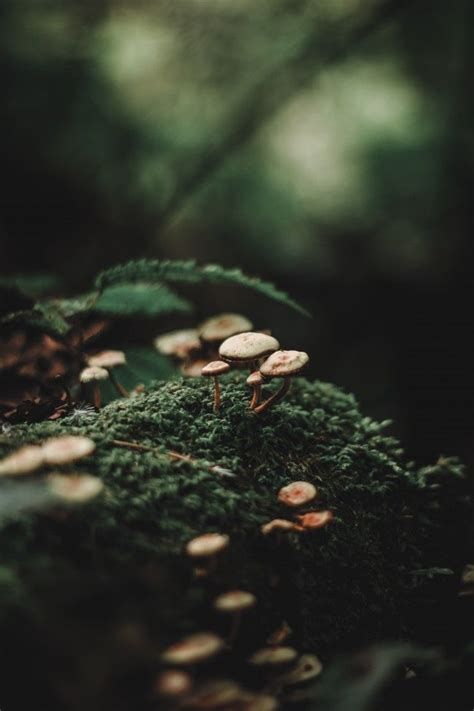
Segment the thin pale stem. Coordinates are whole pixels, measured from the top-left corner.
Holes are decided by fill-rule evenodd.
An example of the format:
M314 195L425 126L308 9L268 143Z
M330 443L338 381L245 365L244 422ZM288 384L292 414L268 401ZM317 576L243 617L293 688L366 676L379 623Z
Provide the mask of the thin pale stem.
M254 408L254 412L261 413L265 411L273 404L278 401L282 399L289 390L291 383L291 377L285 377L282 387L261 404Z
M253 393L252 398L250 404L250 409L255 409L258 405L260 400L261 394L261 384L259 383L260 384L255 384L253 387Z
M214 378L214 408L217 414L220 410L221 400L221 389L219 381L217 376L215 377Z
M99 383L97 381L93 383L92 390L92 398L94 406L98 409L100 409L102 402L101 396L100 387Z
M126 398L130 397L130 393L121 384L117 379L115 375L112 370L109 370L109 377L112 384L116 390L118 394L122 397L126 397Z

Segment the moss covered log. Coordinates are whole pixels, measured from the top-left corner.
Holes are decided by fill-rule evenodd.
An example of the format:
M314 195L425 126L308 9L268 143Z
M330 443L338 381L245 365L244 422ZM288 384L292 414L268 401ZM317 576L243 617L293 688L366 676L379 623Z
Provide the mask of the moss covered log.
M259 602L254 610L248 611L236 643L200 674L249 676L245 659L285 621L292 630L291 643L300 650L311 650L327 660L334 652L384 638L435 638L440 609L447 609L455 594L457 573L466 559L467 524L462 467L454 459L441 459L433 466L420 469L405 461L398 441L384 433L387 425L362 416L353 397L331 385L302 379L295 382L288 399L260 416L250 410L245 377L237 372L223 378L221 414L215 415L210 384L197 379L153 384L141 395L111 403L93 417L76 414L58 421L12 428L0 441L0 454L5 455L23 443L34 443L59 434L88 434L97 445L94 454L66 470L100 475L105 484L105 493L95 501L74 509L53 508L4 521L2 529L0 582L4 667L26 660L35 664L38 685L53 710L66 700L70 708L127 708L132 699L135 708L146 707L153 677L160 668L159 657L163 648L187 634L208 629L226 637L230 621L213 610L212 600L218 593L237 588L252 591ZM329 509L334 515L333 523L319 531L262 536L261 525L276 517L291 518L293 513L276 499L279 488L294 480L305 480L317 486L319 498L304 510ZM230 545L211 574L198 577L183 547L194 536L215 530L230 535ZM189 456L190 460L178 458L172 453Z

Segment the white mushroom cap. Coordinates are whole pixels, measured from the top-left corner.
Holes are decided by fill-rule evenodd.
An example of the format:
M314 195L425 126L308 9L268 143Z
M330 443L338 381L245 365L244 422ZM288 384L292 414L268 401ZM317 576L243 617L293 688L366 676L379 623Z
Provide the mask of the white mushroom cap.
M14 476L30 474L40 468L44 463L44 455L42 447L31 445L25 445L0 461L0 476L7 475Z
M278 500L282 503L290 507L297 507L308 503L314 499L317 495L317 489L313 484L303 481L295 481L280 489L278 496Z
M194 635L190 636L171 646L162 654L162 660L167 663L182 665L188 665L198 663L206 660L212 657L221 651L225 646L222 639L212 633L199 633Z
M290 663L296 659L298 655L297 651L294 648L285 646L274 646L272 647L265 647L255 652L249 659L250 663L257 666L273 666Z
M156 694L169 697L180 697L186 694L190 693L193 685L192 678L184 671L173 669L162 672L155 681L153 690Z
M56 465L61 465L69 463L90 455L95 449L95 442L86 436L74 436L64 435L66 436L55 437L45 441L42 447L44 459L46 463Z
M249 331L254 327L251 321L242 315L234 313L224 313L208 319L201 324L198 330L200 336L203 341L210 342L222 341L234 335L242 332Z
M104 487L102 480L97 477L88 474L74 475L63 475L54 473L47 477L48 484L52 492L61 499L67 502L74 503L84 503L96 497L103 491Z
M325 526L333 520L333 515L331 511L326 510L324 511L316 511L310 512L297 516L300 522L301 526L305 529L317 529L321 528Z
M154 341L155 348L164 355L173 355L184 358L188 356L191 351L200 349L201 345L198 333L196 329L181 329L158 336Z
M186 547L186 551L189 556L195 558L212 557L229 546L229 536L225 534L213 533L207 533L194 538L187 543Z
M223 679L208 682L204 684L186 700L186 705L198 709L203 709L228 708L228 705L241 700L243 693L239 685L230 680Z
M260 372L258 371L254 371L247 377L246 382L249 386L259 385L263 383L263 378Z
M303 654L292 669L279 678L282 683L289 686L304 683L318 676L321 672L323 668L321 661L314 655L310 654Z
M88 366L81 371L80 376L80 381L83 383L89 383L89 382L105 380L109 378L109 373L105 368L97 366Z
M260 368L260 372L265 378L282 377L292 376L300 372L309 361L309 357L307 353L294 350L279 350L270 355Z
M255 332L244 332L226 339L221 345L219 349L219 354L222 359L231 362L246 362L258 359L266 356L276 351L279 347L279 342L273 337L266 334Z
M264 536L273 533L277 531L298 531L302 530L300 526L291 521L284 519L280 519L276 518L261 526L261 530Z
M250 592L238 590L233 590L219 595L214 601L214 606L217 611L224 613L232 613L248 609L254 607L257 601L255 596Z
M126 357L124 351L114 350L106 350L89 357L87 361L90 366L94 366L102 368L110 368L121 365L126 364Z
M210 376L215 377L229 372L231 368L229 364L223 361L217 360L218 361L213 361L204 366L201 371L201 375L206 376Z

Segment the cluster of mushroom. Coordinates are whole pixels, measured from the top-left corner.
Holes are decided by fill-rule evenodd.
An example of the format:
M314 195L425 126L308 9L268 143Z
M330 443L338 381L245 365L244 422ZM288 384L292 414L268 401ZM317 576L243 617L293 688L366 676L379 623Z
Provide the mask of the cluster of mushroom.
M296 514L297 522L284 518L276 518L262 525L261 530L264 535L285 532L305 532L312 531L323 528L333 520L333 515L331 511L327 510L318 510ZM291 509L299 509L313 502L318 497L318 491L314 485L309 482L303 481L294 481L279 490L278 495L278 501Z
M117 350L107 350L96 354L87 358L87 366L81 372L79 378L82 385L91 387L92 402L96 408L100 408L102 400L100 388L100 383L106 380L110 380L120 397L129 397L129 392L121 385L116 376L113 369L126 363L125 353Z
M89 437L65 435L48 439L40 445L25 445L11 454L0 460L0 477L10 477L29 476L37 473L42 468L52 466L60 466L66 468L71 464L92 454L95 449L95 444ZM46 476L45 480L47 492L55 499L59 499L65 503L84 503L98 496L103 490L104 486L102 480L97 477L87 474L58 473L54 471Z
M255 651L247 660L249 665L258 669L263 680L263 689L257 692L248 690L230 679L216 679L196 685L191 672L201 664L211 662L215 657L232 649L244 614L257 605L257 599L251 592L240 590L231 590L219 594L212 603L215 611L231 617L231 624L226 640L211 632L201 632L187 637L165 649L161 657L163 663L172 667L161 673L156 680L154 691L158 696L166 698L170 704L200 709L226 709L230 711L275 711L279 706L277 697L312 680L321 673L322 665L318 658L309 654L300 655L293 647L284 645L292 630L284 623L266 642L266 646ZM186 554L198 564L197 573L199 577L213 573L219 558L231 543L228 535L217 533L206 533L189 541L186 546Z

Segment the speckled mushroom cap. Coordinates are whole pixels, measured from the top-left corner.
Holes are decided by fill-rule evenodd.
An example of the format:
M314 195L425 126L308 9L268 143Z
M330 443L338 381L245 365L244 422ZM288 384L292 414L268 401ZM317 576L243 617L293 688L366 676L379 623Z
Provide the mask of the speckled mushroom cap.
M299 519L301 526L305 529L318 529L324 527L332 521L334 517L331 511L326 510L322 511L314 511L299 515L296 517Z
M202 368L201 373L202 376L215 377L230 372L230 365L224 361L216 360L218 361L213 361L207 364Z
M254 607L256 603L256 597L251 593L247 591L237 590L232 590L219 595L214 601L214 608L218 611L224 613L231 613L236 612Z
M109 377L109 373L105 368L97 366L90 366L83 369L80 374L80 381L83 383L87 383L95 381L105 380Z
M309 361L309 357L307 353L294 350L277 350L264 362L260 368L260 373L266 378L291 376L300 372L306 365Z
M250 386L258 385L262 383L263 379L262 374L258 371L253 371L247 378L246 383Z
M309 482L301 481L295 481L280 489L278 495L278 500L282 503L290 507L297 507L308 503L314 499L317 494L317 490L315 486Z
M167 663L179 665L189 665L205 661L220 652L224 647L224 643L222 639L213 633L199 633L190 636L170 646L162 655L162 660Z
M124 351L114 350L106 350L89 357L87 363L88 361L89 366L96 366L100 368L112 368L126 363L126 357Z
M63 436L51 438L44 443L42 447L45 462L49 464L60 465L69 463L90 455L95 449L95 442L88 437L82 436L65 435Z
M25 445L0 461L0 476L14 476L30 474L40 468L44 463L44 455L42 447L31 445Z
M175 355L179 357L186 357L191 351L199 349L201 345L198 333L196 329L181 329L175 331L169 332L161 335L155 338L154 343L155 348L164 355Z
M231 362L246 362L262 358L278 350L279 346L279 342L273 337L266 334L255 332L245 332L233 336L225 340L221 345L219 349L219 354L222 359Z
M234 313L223 313L208 319L202 323L198 329L199 337L206 342L211 342L222 341L236 334L248 331L253 328L252 322L244 316Z

